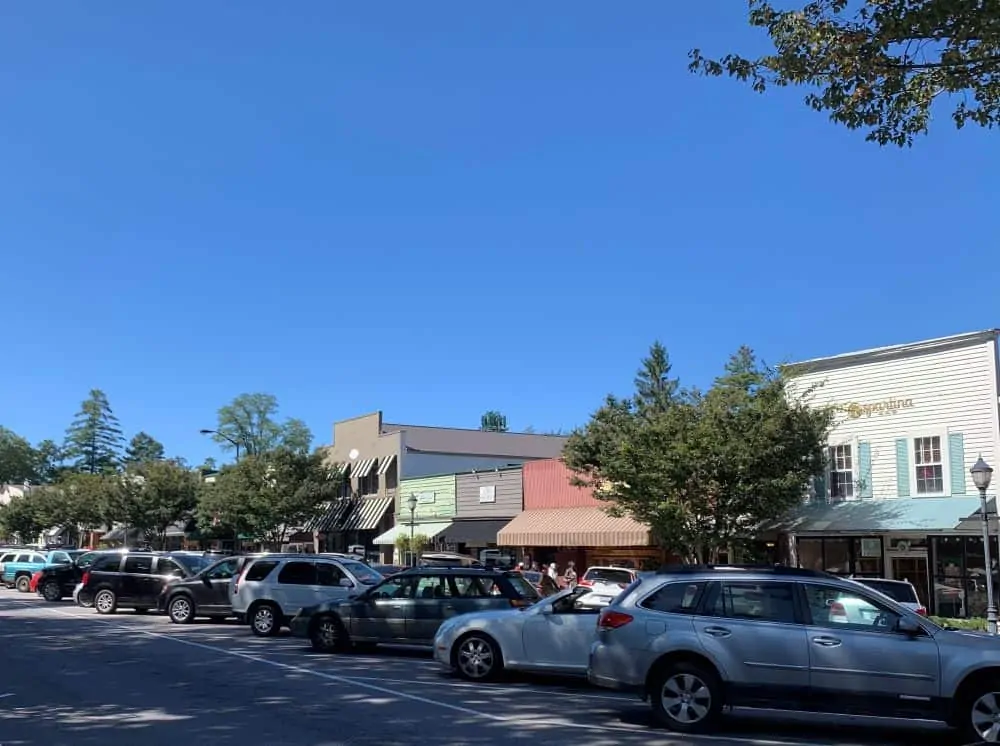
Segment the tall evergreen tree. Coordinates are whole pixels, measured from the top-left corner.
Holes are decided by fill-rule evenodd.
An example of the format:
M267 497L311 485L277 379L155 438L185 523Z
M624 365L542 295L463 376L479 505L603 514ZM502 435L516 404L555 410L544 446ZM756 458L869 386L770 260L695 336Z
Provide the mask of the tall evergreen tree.
M98 389L94 389L82 404L80 411L67 431L65 443L65 457L73 462L76 469L80 471L93 474L104 473L116 470L119 466L123 435L117 418L113 413L105 393Z
M143 464L158 461L162 461L165 457L165 449L161 443L145 432L138 432L131 440L125 450L125 462L129 464Z

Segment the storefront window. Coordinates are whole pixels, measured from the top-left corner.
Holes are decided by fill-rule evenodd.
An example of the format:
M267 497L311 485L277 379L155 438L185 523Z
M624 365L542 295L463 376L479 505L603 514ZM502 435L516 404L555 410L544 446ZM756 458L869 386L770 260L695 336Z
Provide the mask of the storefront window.
M826 538L800 537L795 540L799 567L827 572L839 575L851 575L871 577L884 577L882 540L878 537L830 537Z
M935 571L933 610L939 616L959 618L985 616L987 606L985 557L982 538L965 536L932 537L931 546ZM997 576L997 537L991 537L991 557L995 583L1000 580Z
M883 551L882 540L875 538L864 538L858 537L853 539L853 551L854 565L853 574L857 576L877 578L883 577Z
M851 560L850 556L851 544L850 539L845 538L841 539L824 539L824 570L829 573L841 575L851 574Z
M811 538L798 538L797 543L798 563L800 567L808 569L820 571L824 569L823 552L823 540Z

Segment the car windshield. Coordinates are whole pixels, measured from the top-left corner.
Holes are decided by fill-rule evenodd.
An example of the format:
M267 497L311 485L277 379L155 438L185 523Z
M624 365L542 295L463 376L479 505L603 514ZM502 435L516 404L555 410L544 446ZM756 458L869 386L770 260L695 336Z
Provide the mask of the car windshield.
M585 574L583 580L593 583L602 583L628 585L633 579L632 573L628 570L608 568L591 568Z
M877 591L899 603L919 603L914 589L910 584L902 582L895 582L877 579L862 579L858 578L857 581L870 588Z
M522 576L530 582L536 585L541 582L542 576L542 572L532 571L527 571L522 573Z
M524 577L520 574L515 574L507 576L515 591L522 597L528 599L539 599L539 594L536 588Z
M363 563L347 561L342 563L344 567L362 583L366 585L375 585L383 580L384 576Z
M204 569L218 560L218 557L202 555L179 555L175 554L169 556L174 560L180 563L191 573L197 573Z

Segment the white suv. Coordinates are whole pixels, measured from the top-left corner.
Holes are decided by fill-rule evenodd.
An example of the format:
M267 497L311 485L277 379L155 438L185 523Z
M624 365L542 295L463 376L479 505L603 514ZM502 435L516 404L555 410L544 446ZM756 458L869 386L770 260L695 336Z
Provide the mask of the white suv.
M230 585L233 612L240 618L245 619L255 635L263 637L273 636L295 616L300 609L327 601L344 599L380 582L384 577L360 561L317 555L293 554L269 554L251 559L240 574L234 577Z

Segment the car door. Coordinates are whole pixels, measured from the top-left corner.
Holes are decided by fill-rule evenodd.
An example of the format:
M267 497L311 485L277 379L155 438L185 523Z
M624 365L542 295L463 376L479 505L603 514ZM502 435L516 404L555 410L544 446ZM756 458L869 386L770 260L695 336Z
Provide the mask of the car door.
M861 590L849 590L817 581L802 585L806 610L809 617L807 628L811 689L814 697L887 712L910 712L927 708L940 693L940 649L930 634L913 635L896 632L896 625L901 615L881 600Z
M275 599L281 607L283 614L289 617L294 616L300 609L317 603L316 597L317 581L316 562L309 560L288 560L280 569L273 590Z
M194 584L193 591L198 608L206 613L215 614L227 614L232 611L229 590L230 581L237 571L239 564L239 558L234 557L225 560L207 569L200 577L200 582Z
M598 616L602 608L580 604L588 592L585 587L552 601L545 601L523 615L522 638L526 661L534 668L556 672L575 673L585 672L588 667L590 648L596 636Z
M412 600L410 600L406 622L406 638L416 644L431 644L438 629L447 616L452 616L456 613L455 602L456 592L449 575L430 573L417 577Z
M164 586L173 581L186 578L189 574L177 561L168 557L161 556L156 558L155 566L149 577L144 589L147 599L152 600L152 605L156 605Z
M351 617L350 630L352 638L365 640L386 642L406 639L406 623L407 611L411 602L415 583L414 576L395 576L384 581L356 600L351 605Z
M141 607L155 606L155 598L150 599L154 558L150 555L127 555L122 566L121 572L117 580L117 594L119 603Z
M725 581L710 584L702 613L693 617L697 637L707 653L722 669L732 688L734 700L789 702L806 693L809 683L809 653L804 615L792 582L750 581Z

